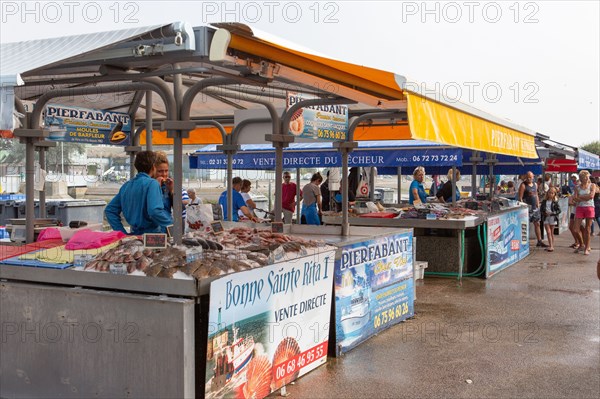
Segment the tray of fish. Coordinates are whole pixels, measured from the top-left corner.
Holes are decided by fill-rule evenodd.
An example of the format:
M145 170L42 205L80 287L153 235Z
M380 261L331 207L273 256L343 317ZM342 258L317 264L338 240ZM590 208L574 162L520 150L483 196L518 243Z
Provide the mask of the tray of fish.
M144 271L153 262L153 258L155 254L153 250L144 248L143 242L138 239L123 239L119 246L103 252L98 255L85 265L84 270L93 270L103 272L108 272L110 268L110 264L126 264L127 272L131 273L137 270Z

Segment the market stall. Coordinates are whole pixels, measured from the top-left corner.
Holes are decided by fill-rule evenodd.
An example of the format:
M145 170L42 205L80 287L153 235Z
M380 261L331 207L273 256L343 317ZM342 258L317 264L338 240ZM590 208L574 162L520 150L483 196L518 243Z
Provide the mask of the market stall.
M419 238L416 252L417 260L429 262L428 272L455 273L461 275L463 270L467 275L484 274L484 265L488 266L492 263L486 258L489 254L484 241L483 224L490 213L474 216L459 215L460 219L446 220L424 219L416 219L417 215L404 219L398 219L401 213L392 211L382 214L385 218L376 218L377 214L372 214L367 217L349 217L350 224L361 226L379 226L415 228L415 237ZM458 149L426 142L407 140L403 141L359 142L357 148L348 158L349 166L376 166L380 174L397 174L398 168L405 167L411 169L417 166L425 166L428 173L445 175L449 166L459 166L461 170L470 173L474 168L473 162L462 162L471 159L474 155L471 151ZM285 168L312 167L337 167L341 165L340 155L327 143L292 144L282 152ZM275 162L272 146L264 145L243 145L233 159L235 169L273 169ZM524 173L530 170L536 173L541 173L541 160L528 160L524 163L512 156L500 155L494 158L493 172L501 174ZM224 168L227 163L224 156L215 150L214 146L205 146L190 155L190 168ZM342 224L341 214L327 213L323 219L326 224ZM498 247L492 252L504 255L513 250L510 246L515 247L516 243L505 242L501 251ZM477 172L487 175L492 168L483 161L477 168ZM510 209L507 202L501 206L499 204L494 210ZM491 206L488 202L480 207L491 213ZM385 206L400 208L409 204L389 204ZM363 207L356 212L367 211ZM520 253L529 253L524 248ZM510 265L516 262L513 258Z
M256 143L271 142L275 150L276 188L282 187L283 149L306 132L310 139L332 138L332 130L314 123L309 132L299 129L306 108L348 106L354 113L343 135L333 134L336 148L341 152L342 176L347 176L348 159L359 140L419 139L459 147L535 159L532 132L460 104L418 92L400 75L307 54L257 37L249 27L238 24L216 24L210 27L191 28L189 24L177 23L169 25L77 36L64 53L46 51L61 45L61 39L51 39L2 47L2 71L15 77L10 85L0 87L2 96L21 97L34 85L41 94L34 112L23 120L23 128L14 131L26 144L26 231L28 243L33 241L34 211L34 145L51 134L47 128L40 129L42 113L47 102L84 107L80 96L92 94L112 94L99 108L123 109L136 121L146 120L148 145L152 145L154 134L150 129L158 118L174 151L174 192L182 190L182 144L196 140L205 144L221 144L230 162L240 146L232 102L227 100L228 90L236 92L271 90L276 94L268 98L252 99L243 94L241 105L253 112L266 109L267 118L255 115L244 125L253 124L259 133L253 136ZM196 276L174 286L157 283L193 266L177 247L164 260L150 263L137 252L106 255L111 249L85 265L98 273L75 270L47 270L11 265L7 258L0 267L3 295L12 297L9 308L0 310L3 325L27 326L27 322L53 324L63 320L107 325L125 318L144 328L141 337L157 337L139 350L127 347L143 358L134 364L114 353L120 347L85 345L86 333L76 345L64 343L51 347L40 344L24 348L17 338L12 346L2 342L1 396L32 395L31 383L48 382L33 395L130 397L201 396L211 366L220 371L209 387L228 382L228 374L240 368L223 360L231 343L218 324L226 329L239 317L221 313L228 320L218 320L219 306L204 299L206 277ZM353 256L354 272L343 273L346 262L339 262L340 278L335 320L342 330L336 340L342 341L342 351L412 314L411 273L412 233L395 230L361 229L347 224L347 201L343 200L342 227L310 227L313 234L332 237L325 242L337 244L336 257ZM321 346L313 347L298 343L299 352L282 362L275 362L276 345L268 348L259 364L275 367L275 387L306 372L295 367L300 359L325 348L320 340ZM146 381L152 362L152 347L163 345L174 354L152 385ZM172 334L147 317L156 306L172 310ZM212 258L210 268L206 264L190 273L215 273L222 277L213 283L227 286L230 261L215 269ZM263 281L265 269L258 267L233 273L241 284ZM321 271L308 275L324 277L332 250L319 246L317 258ZM248 386L251 358L244 379L235 381L245 396L265 396L266 386L258 393ZM203 362L208 349L209 320L216 320L218 329L211 331L213 363ZM282 113L277 108L290 100L281 85L301 98ZM177 219L173 230L174 244L184 245L181 221ZM73 296L83 294L96 289L78 308L68 306ZM296 254L279 264L284 274L295 269ZM39 359L64 359L61 366L49 371ZM164 371L182 370L172 385L164 384ZM33 314L23 298L39 298L34 304L45 312ZM281 191L276 191L276 221L281 218ZM97 306L104 296L116 297L109 307ZM109 275L138 273L138 267L147 269L151 276ZM195 137L193 132L210 124L207 136ZM290 233L309 234L299 226L293 226ZM173 214L181 214L181 203L175 200ZM105 366L113 359L124 359L113 368ZM202 93L212 100L209 105L196 96ZM133 155L139 148L135 140L128 150ZM293 296L282 305L294 308ZM291 252L301 252L297 245L287 245ZM304 366L307 370L322 362L318 360ZM136 115L145 97L146 110ZM213 247L204 239L209 251L224 251ZM327 108L339 117L341 109ZM123 303L124 312L113 313ZM314 303L319 313L327 309ZM291 122L295 122L296 130L289 131ZM236 252L233 263L240 267ZM383 293L390 301L377 298ZM230 134L225 125L234 126ZM37 52L45 57L30 57ZM324 282L319 289L326 291Z
M2 260L0 268L3 332L2 397L27 393L27 397L46 397L49 392L65 397L116 397L125 391L133 397L225 397L263 397L325 362L328 353L364 339L413 315L412 252L412 231L355 228L348 237L341 237L339 228L325 228L317 235L301 226L293 226L284 234L227 223L221 233L205 231L187 236L183 246L162 248L156 237L145 237L143 242L133 237L96 249L67 250L61 240L45 247L36 244L20 255ZM333 305L334 280L336 296L348 301L339 322L340 334L330 336L330 313ZM50 359L59 374L52 373L40 359ZM169 374L168 382L161 378L146 379L148 374ZM364 299L359 305L355 299L358 294ZM27 343L28 350L24 351L19 343ZM376 299L385 294L386 300Z

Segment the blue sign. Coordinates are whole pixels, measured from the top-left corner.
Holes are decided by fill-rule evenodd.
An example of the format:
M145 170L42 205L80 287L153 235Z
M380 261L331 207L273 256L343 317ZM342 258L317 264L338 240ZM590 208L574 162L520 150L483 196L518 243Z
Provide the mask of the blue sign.
M388 166L392 167L405 166L425 166L434 165L443 166L462 165L462 153L460 149L432 149L398 150L372 149L370 150L358 150L349 154L349 166L372 166L379 167ZM342 158L340 152L332 151L284 151L283 168L338 167L342 167ZM238 169L267 170L275 169L275 152L241 152L233 157L233 168ZM225 154L214 152L200 154L198 153L190 155L190 169L227 169L227 158Z
M591 171L600 170L600 158L598 155L579 149L578 152L578 170L589 170Z
M338 141L347 139L348 123L348 106L344 105L337 104L333 105L319 105L302 108L293 113L290 122L289 133L297 137L304 137L324 141ZM287 109L299 102L317 98L303 93L287 92Z
M377 333L414 315L412 231L373 239L341 247L343 256L335 262L335 308L336 350L340 353L346 352Z
M514 264L529 255L529 219L527 207L521 207L515 210L495 216L489 217L487 223L488 233L487 270L486 277L489 277L501 270Z
M58 105L47 105L44 120L45 128L50 131L48 139L56 141L96 144L103 144L125 146L130 145L131 141L131 119L129 115L125 113Z

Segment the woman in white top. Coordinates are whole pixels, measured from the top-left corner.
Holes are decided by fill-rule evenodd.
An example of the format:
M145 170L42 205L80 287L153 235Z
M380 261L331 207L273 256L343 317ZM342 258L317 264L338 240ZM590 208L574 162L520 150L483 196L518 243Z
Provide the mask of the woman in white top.
M590 246L591 236L591 225L594 220L594 216L595 212L593 199L597 189L596 185L590 181L590 173L584 170L579 173L580 183L575 189L573 200L576 205L575 218L575 229L579 229L584 219L585 221L585 227L582 232L583 237L583 241L585 248L579 248L575 249L575 253L583 249L585 255L589 255L591 250Z
M256 205L252 198L250 194L251 187L251 183L249 180L245 179L242 182L242 184L240 192L247 206L252 214L254 214L254 210L256 207ZM240 217L244 217L244 215L241 211L237 211Z

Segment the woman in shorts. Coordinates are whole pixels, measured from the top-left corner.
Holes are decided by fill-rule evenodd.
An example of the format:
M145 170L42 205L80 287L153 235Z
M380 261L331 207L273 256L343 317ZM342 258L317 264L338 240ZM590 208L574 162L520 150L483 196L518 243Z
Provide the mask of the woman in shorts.
M593 224L595 212L593 199L597 189L596 185L590 181L590 174L588 171L584 170L579 173L580 183L576 188L573 200L576 204L575 219L575 230L578 230L582 224L582 221L585 220L585 227L582 233L583 237L584 248L578 248L574 250L577 252L583 250L584 255L589 255L591 250L590 246L591 238L591 224Z

